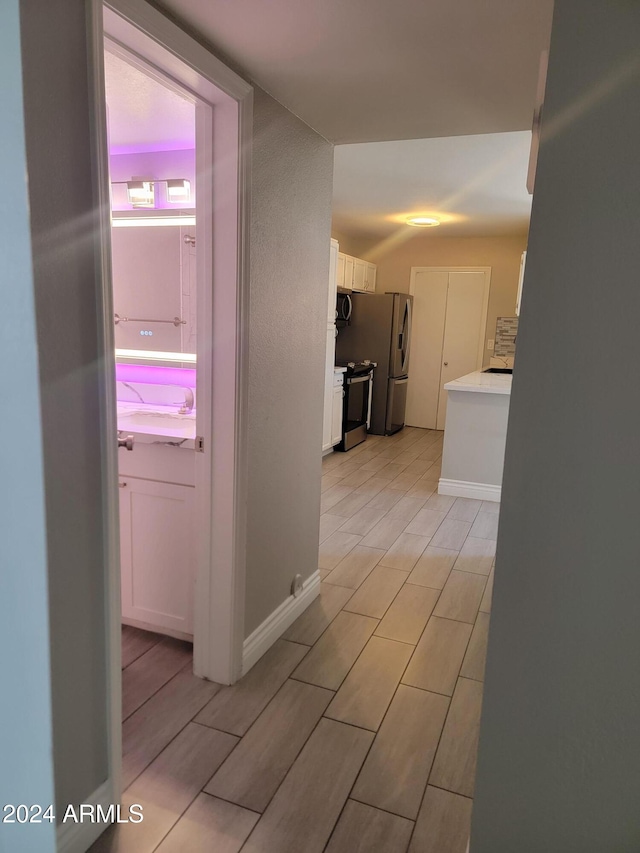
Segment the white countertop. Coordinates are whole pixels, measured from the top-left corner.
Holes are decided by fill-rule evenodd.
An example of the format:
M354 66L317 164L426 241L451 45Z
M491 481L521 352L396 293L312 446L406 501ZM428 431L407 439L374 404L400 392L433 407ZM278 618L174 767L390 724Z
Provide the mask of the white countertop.
M142 443L165 444L191 449L195 448L195 411L182 415L173 408L143 404L134 404L118 401L117 406L117 422L118 430L121 435L133 434L135 439Z
M495 394L510 395L511 391L512 378L512 374L486 373L479 371L475 371L445 384L444 389L450 391L464 391Z
M334 373L345 373L347 369L346 367L334 366Z

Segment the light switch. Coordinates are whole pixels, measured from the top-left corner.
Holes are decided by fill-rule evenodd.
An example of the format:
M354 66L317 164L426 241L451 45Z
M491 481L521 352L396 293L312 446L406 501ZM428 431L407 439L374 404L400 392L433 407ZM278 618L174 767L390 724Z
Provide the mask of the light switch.
M490 350L494 350L494 347L495 343L494 339L488 339L487 344L487 349Z

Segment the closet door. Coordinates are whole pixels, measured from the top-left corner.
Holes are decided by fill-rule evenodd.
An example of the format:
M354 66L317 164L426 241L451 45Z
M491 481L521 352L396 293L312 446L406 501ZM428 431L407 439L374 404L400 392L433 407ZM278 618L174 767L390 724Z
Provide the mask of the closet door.
M424 428L444 430L448 392L442 387L452 380L479 369L482 365L484 339L490 279L490 268L462 270L435 268L413 268L411 290L414 297L411 356L405 421L407 425Z
M445 322L449 271L418 269L415 273L412 292L414 297L411 352L405 421L407 425L432 429L436 428Z

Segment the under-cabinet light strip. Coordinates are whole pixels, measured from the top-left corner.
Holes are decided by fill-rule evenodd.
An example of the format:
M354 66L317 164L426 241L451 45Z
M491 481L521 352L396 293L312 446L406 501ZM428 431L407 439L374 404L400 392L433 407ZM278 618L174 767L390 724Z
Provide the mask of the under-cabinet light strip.
M116 349L115 352L116 357L124 358L163 361L191 363L196 363L196 353L190 353L165 352L157 351L139 350L127 349Z
M112 227L116 228L129 227L170 226L195 226L196 222L195 216L183 216L163 217L160 216L156 217L112 217Z

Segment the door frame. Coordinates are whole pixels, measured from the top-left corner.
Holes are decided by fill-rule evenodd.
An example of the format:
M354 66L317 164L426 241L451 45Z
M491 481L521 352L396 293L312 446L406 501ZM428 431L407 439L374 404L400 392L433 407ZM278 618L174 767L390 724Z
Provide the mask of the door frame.
M92 158L94 166L96 225L100 243L98 323L102 356L100 367L103 476L107 500L104 522L106 528L105 569L108 665L109 755L109 802L118 802L121 791L121 619L119 563L118 459L115 439L117 420L110 244L111 223L103 51L105 33L171 77L202 100L212 104L216 115L210 136L203 135L195 149L199 170L208 166L212 175L211 203L196 222L196 238L213 246L208 256L209 297L199 309L210 332L209 356L198 368L212 393L206 417L210 429L203 448L207 464L202 483L209 486L199 503L196 520L200 544L197 570L194 639L194 674L227 685L241 676L244 627L246 541L249 245L250 188L253 88L159 11L141 0L87 0ZM107 10L107 25L103 27L103 10ZM226 210L217 199L226 199Z
M415 296L415 281L417 273L426 272L482 272L486 274L480 327L481 331L479 346L476 361L476 369L481 369L483 360L486 335L486 328L491 287L491 278L492 266L446 266L419 266L411 267L410 280L410 295ZM437 420L440 404L440 395L438 397L438 404L436 410L436 429L437 427ZM446 307L442 342L444 347L444 336L446 328ZM441 383L439 383L439 395L441 390ZM442 364L441 364L440 377L442 372Z

